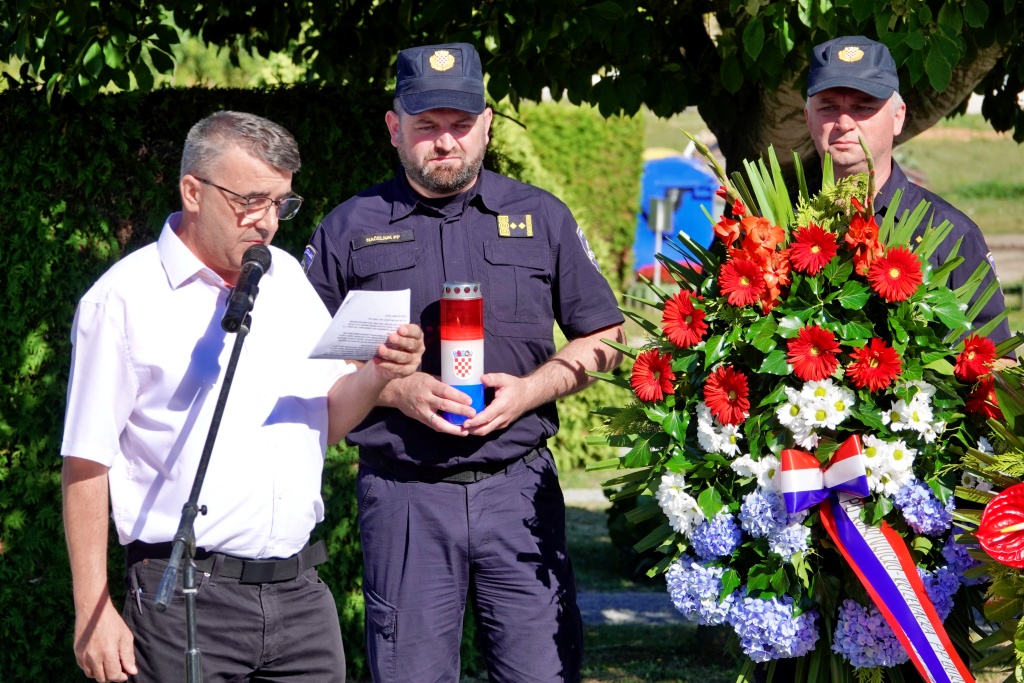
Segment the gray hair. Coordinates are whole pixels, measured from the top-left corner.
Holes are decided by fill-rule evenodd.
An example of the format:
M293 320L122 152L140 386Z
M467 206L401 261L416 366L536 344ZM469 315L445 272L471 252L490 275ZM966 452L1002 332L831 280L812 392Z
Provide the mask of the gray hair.
M201 120L192 127L186 138L181 162L180 177L189 174L200 176L208 176L211 166L230 148L237 146L253 157L262 161L275 168L295 174L300 170L301 160L297 144L293 136L282 126L262 117L248 113L229 111L219 111Z

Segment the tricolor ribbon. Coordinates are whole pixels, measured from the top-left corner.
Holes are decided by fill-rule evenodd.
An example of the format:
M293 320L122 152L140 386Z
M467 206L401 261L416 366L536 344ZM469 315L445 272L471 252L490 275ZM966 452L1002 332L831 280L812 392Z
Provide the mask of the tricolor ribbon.
M823 525L896 635L923 678L931 683L973 683L974 679L956 652L927 594L903 538L883 522L879 528L861 521L862 498L869 494L863 450L859 437L854 434L839 447L824 470L813 455L794 449L783 450L781 456L781 484L787 511L792 514L826 501L819 509Z

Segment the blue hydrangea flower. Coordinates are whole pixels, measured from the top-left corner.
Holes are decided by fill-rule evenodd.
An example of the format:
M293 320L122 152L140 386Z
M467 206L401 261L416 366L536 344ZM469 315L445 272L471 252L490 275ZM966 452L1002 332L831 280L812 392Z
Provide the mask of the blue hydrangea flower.
M891 628L875 606L863 607L853 600L846 599L840 608L834 634L832 650L846 659L856 668L892 667L908 661L908 656Z
M777 532L786 526L788 520L784 500L774 492L756 489L745 497L739 513L742 528L755 538L761 538Z
M710 560L731 555L741 543L742 533L733 516L724 512L718 514L713 520L704 522L691 533L690 540L692 548L702 560Z
M984 581L984 577L977 577L969 579L964 576L965 572L982 564L969 555L969 549L978 545L968 545L957 543L952 533L947 540L941 552L948 565L958 576L961 582L966 585L975 585ZM954 533L962 533L961 529L954 529Z
M771 551L781 556L786 562L796 553L807 549L810 529L798 522L792 522L768 535L769 547Z
M774 659L803 656L812 650L819 635L816 626L817 612L812 610L793 617L793 599L787 595L779 599L765 600L747 597L738 598L730 616L730 622L739 638L741 647L746 655L756 662L764 662Z
M910 526L918 533L936 537L941 535L950 528L952 521L953 498L951 496L946 507L934 495L929 487L916 480L902 487L896 494L893 499L894 506L899 509Z
M667 587L674 605L684 617L701 625L719 625L726 621L736 599L736 591L726 597L724 601L718 602L722 586L721 578L725 569L714 567L704 567L689 556L684 554L672 564L666 574Z
M955 571L947 567L941 567L936 570L934 574L918 567L918 573L924 585L927 594L941 620L944 622L954 607L954 596L960 586L960 580Z

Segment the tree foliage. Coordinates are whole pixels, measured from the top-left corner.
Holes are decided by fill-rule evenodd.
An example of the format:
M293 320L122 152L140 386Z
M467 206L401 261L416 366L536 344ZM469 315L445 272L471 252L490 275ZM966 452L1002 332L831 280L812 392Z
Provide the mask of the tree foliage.
M543 89L565 93L573 103L594 103L605 116L636 113L643 104L662 117L697 105L731 162L760 154L769 143L811 154L800 111L809 49L835 35L865 35L887 43L900 66L901 80L911 115L904 138L910 137L963 106L973 90L985 95L983 113L997 131L1014 129L1015 140L1024 141L1024 116L1016 97L1024 87L1024 0L489 0L312 0L300 3L271 0L111 0L10 0L0 12L6 60L21 67L13 81L44 84L50 96L69 95L82 102L104 87L151 89L153 74L173 71L172 47L186 34L235 52L287 53L313 83L388 83L397 50L407 45L464 40L480 47L492 99L541 100Z

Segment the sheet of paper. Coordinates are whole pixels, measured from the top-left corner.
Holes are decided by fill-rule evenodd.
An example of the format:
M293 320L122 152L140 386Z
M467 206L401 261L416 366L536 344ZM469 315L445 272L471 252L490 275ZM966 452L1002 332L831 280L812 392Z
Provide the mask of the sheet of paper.
M311 353L309 358L323 358L368 361L374 356L378 345L385 342L388 335L402 324L410 323L410 289L394 291L349 291L328 328Z

